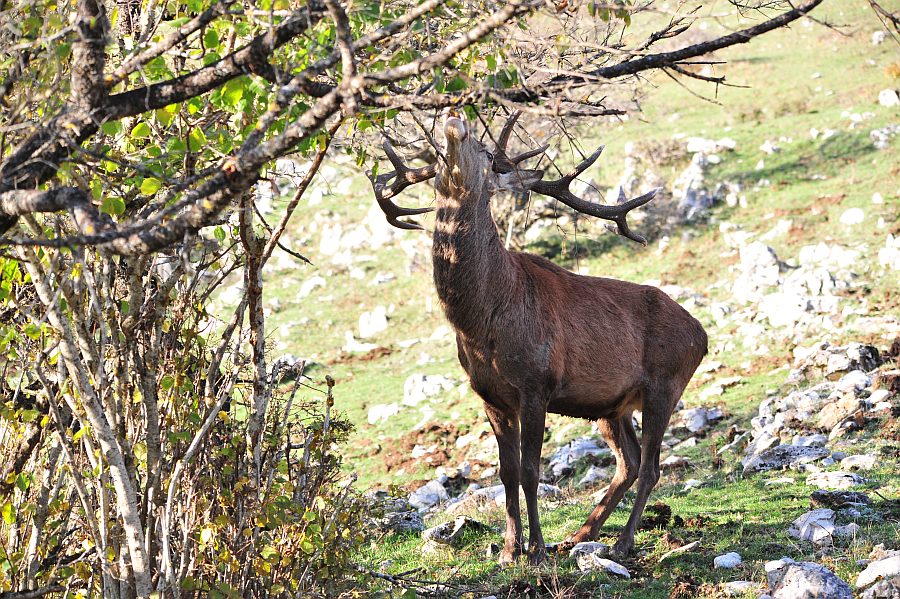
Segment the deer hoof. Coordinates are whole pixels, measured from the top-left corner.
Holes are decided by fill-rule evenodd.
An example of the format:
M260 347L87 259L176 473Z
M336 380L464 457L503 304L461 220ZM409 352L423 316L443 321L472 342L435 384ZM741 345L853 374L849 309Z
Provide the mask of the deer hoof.
M514 565L518 557L519 553L515 551L511 550L503 549L500 553L498 562L501 567L505 568Z
M531 566L539 566L546 561L547 555L545 548L542 546L533 551L529 551L528 556L528 561Z
M634 542L633 539L619 539L614 545L612 549L613 554L620 557L624 557L628 555L632 550L634 546Z

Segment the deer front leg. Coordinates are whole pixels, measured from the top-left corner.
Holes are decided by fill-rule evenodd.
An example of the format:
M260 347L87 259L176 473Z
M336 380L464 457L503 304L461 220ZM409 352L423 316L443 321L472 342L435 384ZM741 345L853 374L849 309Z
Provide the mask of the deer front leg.
M521 429L521 482L525 497L529 526L529 542L527 552L530 565L540 565L546 558L546 551L539 520L537 492L539 483L541 450L544 436L546 412L544 405L538 404L529 407L523 402L520 425Z
M616 458L616 470L609 487L599 504L595 507L582 527L566 541L572 544L596 539L600 529L622 499L625 493L638 477L641 460L641 448L631 422L631 412L616 419L600 419L597 425Z
M504 538L504 546L500 554L499 562L502 567L514 563L522 551L523 539L519 504L520 462L520 435L518 419L507 415L485 402L485 410L492 427L498 444L500 467L500 478L505 490L506 530Z

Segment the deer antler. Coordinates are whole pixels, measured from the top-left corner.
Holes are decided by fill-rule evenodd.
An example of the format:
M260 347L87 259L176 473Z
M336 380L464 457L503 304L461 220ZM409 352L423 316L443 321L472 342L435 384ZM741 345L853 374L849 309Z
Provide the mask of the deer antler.
M512 132L517 121L522 112L516 109L508 118L500 134L496 144L493 163L495 172L502 173L507 173L512 172L517 169L519 163L527 159L543 153L549 148L549 144L546 144L513 157L507 156L507 146Z
M569 206L578 212L599 218L616 222L618 234L642 244L647 245L647 239L631 231L626 220L628 212L651 201L662 188L656 188L638 197L614 206L601 205L584 200L573 194L569 189L571 182L596 161L605 147L601 145L597 150L578 165L573 171L557 180L549 181L538 181L531 186L532 191L554 198Z
M648 242L645 238L631 231L626 220L628 212L651 201L662 188L657 188L629 201L612 206L601 205L584 200L573 194L569 189L570 184L599 158L605 146L601 146L581 162L573 171L557 180L549 181L538 181L530 185L530 191L555 198L578 212L617 223L617 233L644 245ZM515 124L522 112L514 111L507 120L498 139L494 159L494 171L501 173L506 173L516 171L520 162L544 152L549 146L545 144L540 147L512 157L508 157L506 148Z
M413 169L405 165L388 140L383 141L383 150L396 171L369 177L373 187L377 203L386 216L389 223L399 228L410 230L422 229L421 225L398 220L399 217L416 215L434 211L432 207L420 208L407 208L399 206L390 199L407 187L413 184L425 181L435 176L436 172L436 164L432 164L422 167Z

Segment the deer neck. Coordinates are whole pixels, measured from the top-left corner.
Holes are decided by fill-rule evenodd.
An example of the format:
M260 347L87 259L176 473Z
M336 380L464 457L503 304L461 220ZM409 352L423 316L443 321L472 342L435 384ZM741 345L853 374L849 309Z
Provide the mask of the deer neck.
M515 286L516 270L511 256L501 243L489 207L489 193L483 189L477 196L472 196L473 191L456 198L444 198L439 195L433 244L433 269L437 292L447 318L461 332L474 335L491 321L485 315L494 314L506 295L502 292Z

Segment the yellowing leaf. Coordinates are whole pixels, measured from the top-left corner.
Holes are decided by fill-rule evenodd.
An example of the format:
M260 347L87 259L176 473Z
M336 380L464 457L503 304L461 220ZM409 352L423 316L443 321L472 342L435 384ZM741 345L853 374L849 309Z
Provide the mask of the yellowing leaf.
M130 135L132 139L141 139L149 137L151 134L151 130L149 124L145 122L140 122L133 128Z
M16 516L14 508L12 504L7 501L0 509L0 514L6 524L10 525L14 524L16 520Z
M154 178L150 177L144 179L140 187L140 192L146 195L150 195L154 194L161 188L162 184L161 180Z

